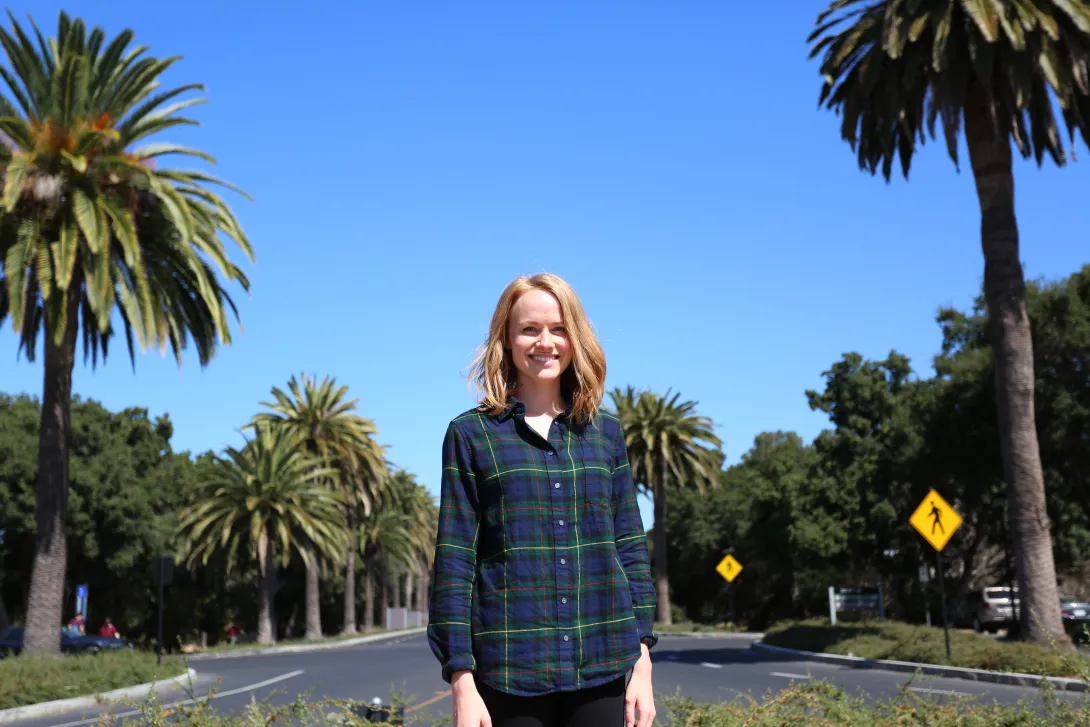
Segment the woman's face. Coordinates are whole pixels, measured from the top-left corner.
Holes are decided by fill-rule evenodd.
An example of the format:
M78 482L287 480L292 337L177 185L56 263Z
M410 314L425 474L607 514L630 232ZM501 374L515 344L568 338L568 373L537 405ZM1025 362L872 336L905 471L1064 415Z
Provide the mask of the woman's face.
M507 335L508 346L515 366L519 373L519 379L541 383L557 381L570 364L572 356L571 345L558 301L551 293L536 289L525 293L517 299L511 311Z

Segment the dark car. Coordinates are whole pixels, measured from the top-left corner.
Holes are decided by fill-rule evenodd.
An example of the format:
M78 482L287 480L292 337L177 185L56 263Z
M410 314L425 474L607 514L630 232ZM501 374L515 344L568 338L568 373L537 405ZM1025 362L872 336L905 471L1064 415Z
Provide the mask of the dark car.
M1065 632L1078 644L1085 644L1090 642L1090 602L1067 596L1062 596L1060 600L1061 611Z
M69 653L96 654L105 650L132 649L133 645L120 639L82 634L76 630L62 627L61 634L61 652ZM10 653L19 654L23 646L23 626L12 626L0 632L0 659Z

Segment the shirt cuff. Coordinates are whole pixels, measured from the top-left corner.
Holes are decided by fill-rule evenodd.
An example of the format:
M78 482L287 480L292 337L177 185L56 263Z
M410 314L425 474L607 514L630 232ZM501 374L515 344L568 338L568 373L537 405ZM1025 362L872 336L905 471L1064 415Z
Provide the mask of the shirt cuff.
M455 672L464 671L475 671L475 661L472 655L457 656L453 657L442 668L442 678L447 684L451 683Z
M640 636L640 642L647 645L649 650L657 644L658 640L658 636L653 633L648 633Z

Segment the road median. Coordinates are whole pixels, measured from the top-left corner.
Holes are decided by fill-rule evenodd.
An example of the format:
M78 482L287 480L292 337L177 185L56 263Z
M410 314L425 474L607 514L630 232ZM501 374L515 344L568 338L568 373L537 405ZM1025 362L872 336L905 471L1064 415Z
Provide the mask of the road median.
M1065 691L1090 691L1090 663L1082 654L1023 643L1002 641L973 633L951 632L951 657L946 658L942 629L892 622L851 623L831 626L821 620L776 625L767 631L764 638L755 642L753 648L767 653L790 654L813 660L855 668L872 668L1022 686L1037 686L1046 681L1056 688Z
M182 673L172 677L83 696L52 700L23 705L0 710L0 724L6 724L79 710L94 709L106 702L126 700L139 700L147 698L152 693L161 694L163 690L182 685L191 685L196 678L197 672L191 668L185 668Z

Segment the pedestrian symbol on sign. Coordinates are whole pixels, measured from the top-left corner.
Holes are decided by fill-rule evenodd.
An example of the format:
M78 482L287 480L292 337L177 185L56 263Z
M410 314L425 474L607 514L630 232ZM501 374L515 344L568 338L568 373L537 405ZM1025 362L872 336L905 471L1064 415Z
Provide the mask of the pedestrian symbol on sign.
M942 525L941 518L942 512L937 505L936 506L933 499L931 502L932 508L930 513L934 520L931 531L934 536L936 527L939 528L945 535L945 530Z

